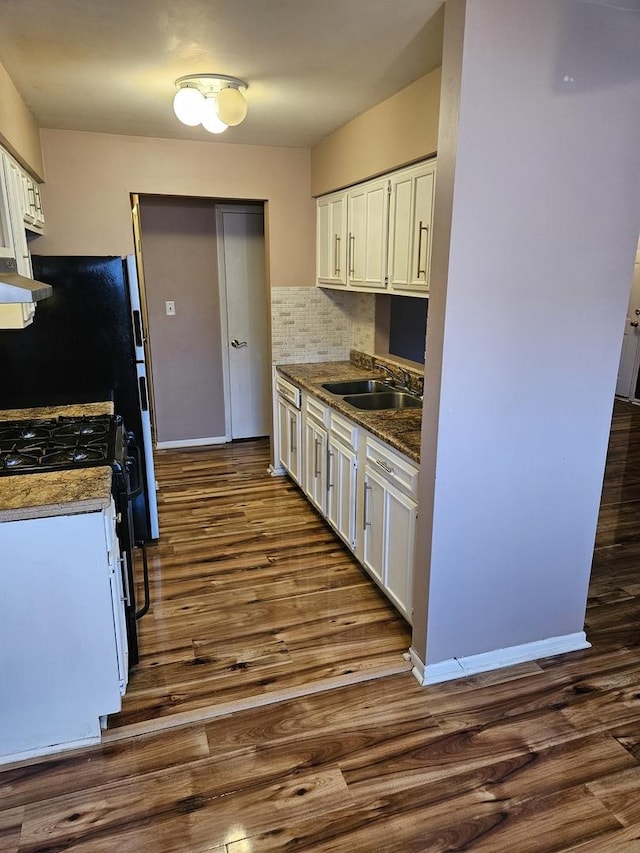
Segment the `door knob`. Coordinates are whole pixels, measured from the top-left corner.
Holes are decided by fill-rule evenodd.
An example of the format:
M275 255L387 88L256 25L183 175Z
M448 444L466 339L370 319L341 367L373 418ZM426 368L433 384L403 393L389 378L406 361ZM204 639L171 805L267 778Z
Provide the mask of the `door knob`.
M231 342L231 346L234 348L239 348L248 346L246 341L240 341L237 339L233 339Z

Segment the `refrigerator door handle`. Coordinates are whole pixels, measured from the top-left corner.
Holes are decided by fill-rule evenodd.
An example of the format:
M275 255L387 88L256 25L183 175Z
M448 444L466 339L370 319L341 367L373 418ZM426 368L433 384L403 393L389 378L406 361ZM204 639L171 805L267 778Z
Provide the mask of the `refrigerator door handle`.
M136 347L139 348L143 346L145 341L145 337L143 333L141 314L140 310L136 309L132 311L133 316L134 338Z
M145 376L139 376L138 378L139 386L140 398L141 410L146 413L149 409L147 385Z

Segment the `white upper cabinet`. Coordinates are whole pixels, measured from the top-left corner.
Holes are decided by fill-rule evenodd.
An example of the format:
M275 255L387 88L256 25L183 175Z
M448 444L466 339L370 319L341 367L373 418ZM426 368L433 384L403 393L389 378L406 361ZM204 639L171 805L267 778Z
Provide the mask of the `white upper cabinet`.
M423 296L428 295L431 252L431 236L436 163L434 159L317 199L317 285L324 287L339 287L356 290Z
M348 265L348 284L352 287L365 290L384 290L386 286L387 235L389 202L389 179L383 179L369 182L349 191L347 196L348 206L348 246L347 251Z
M347 198L345 193L335 193L318 200L317 207L317 273L318 283L336 286L347 286Z
M0 150L0 257L7 257L14 258L16 253L14 246L13 233L10 216L9 195L9 176L5 168L5 155Z
M391 178L392 188L389 227L389 288L391 292L401 293L406 292L410 295L419 295L421 291L428 294L431 252L432 217L435 181L435 164L433 161L401 171Z

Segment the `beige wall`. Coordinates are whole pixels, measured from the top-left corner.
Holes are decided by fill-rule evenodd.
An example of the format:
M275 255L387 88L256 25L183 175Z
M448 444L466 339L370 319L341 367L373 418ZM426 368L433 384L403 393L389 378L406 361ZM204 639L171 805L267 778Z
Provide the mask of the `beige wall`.
M48 179L42 190L47 221L46 235L36 239L32 249L39 254L125 254L133 251L133 241L129 196L130 192L225 199L266 201L269 266L267 272L272 287L314 285L315 229L315 204L310 194L309 150L173 140L66 131L42 130L41 135Z
M224 390L222 376L222 360L215 203L207 200L153 196L140 196L141 237L153 378L156 438L160 442L225 437ZM168 318L165 307L165 300L175 301L176 315Z
M311 192L315 196L350 185L436 153L437 147L441 70L437 69L396 94L357 117L319 143L311 152Z
M32 116L3 66L0 63L0 142L37 180L44 180L44 169L38 128Z

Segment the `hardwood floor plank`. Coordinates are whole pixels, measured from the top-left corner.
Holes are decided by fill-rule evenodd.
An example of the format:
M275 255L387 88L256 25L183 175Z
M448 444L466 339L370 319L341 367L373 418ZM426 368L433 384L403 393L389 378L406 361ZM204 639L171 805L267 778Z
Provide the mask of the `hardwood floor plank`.
M24 807L9 808L7 804L0 800L1 807L0 814L0 850L3 853L18 853L24 812Z
M174 767L210 756L205 728L195 725L189 728L177 729L169 740L157 735L147 735L124 742L118 742L100 747L76 751L68 756L60 755L40 760L36 763L23 765L0 773L0 803L3 809L25 805L117 781L143 776L156 770Z
M239 823L249 832L271 828L282 822L338 808L350 799L338 768L289 774L286 765L265 767L248 754L232 764L208 761L196 762L185 768L159 772L138 779L134 788L129 781L107 785L55 799L44 805L35 805L25 808L20 850L32 853L59 849L59 845L75 845L99 842L108 835L119 849L138 850L148 842L149 837L174 838L177 850L200 849L205 842L215 848L226 844L230 834Z

